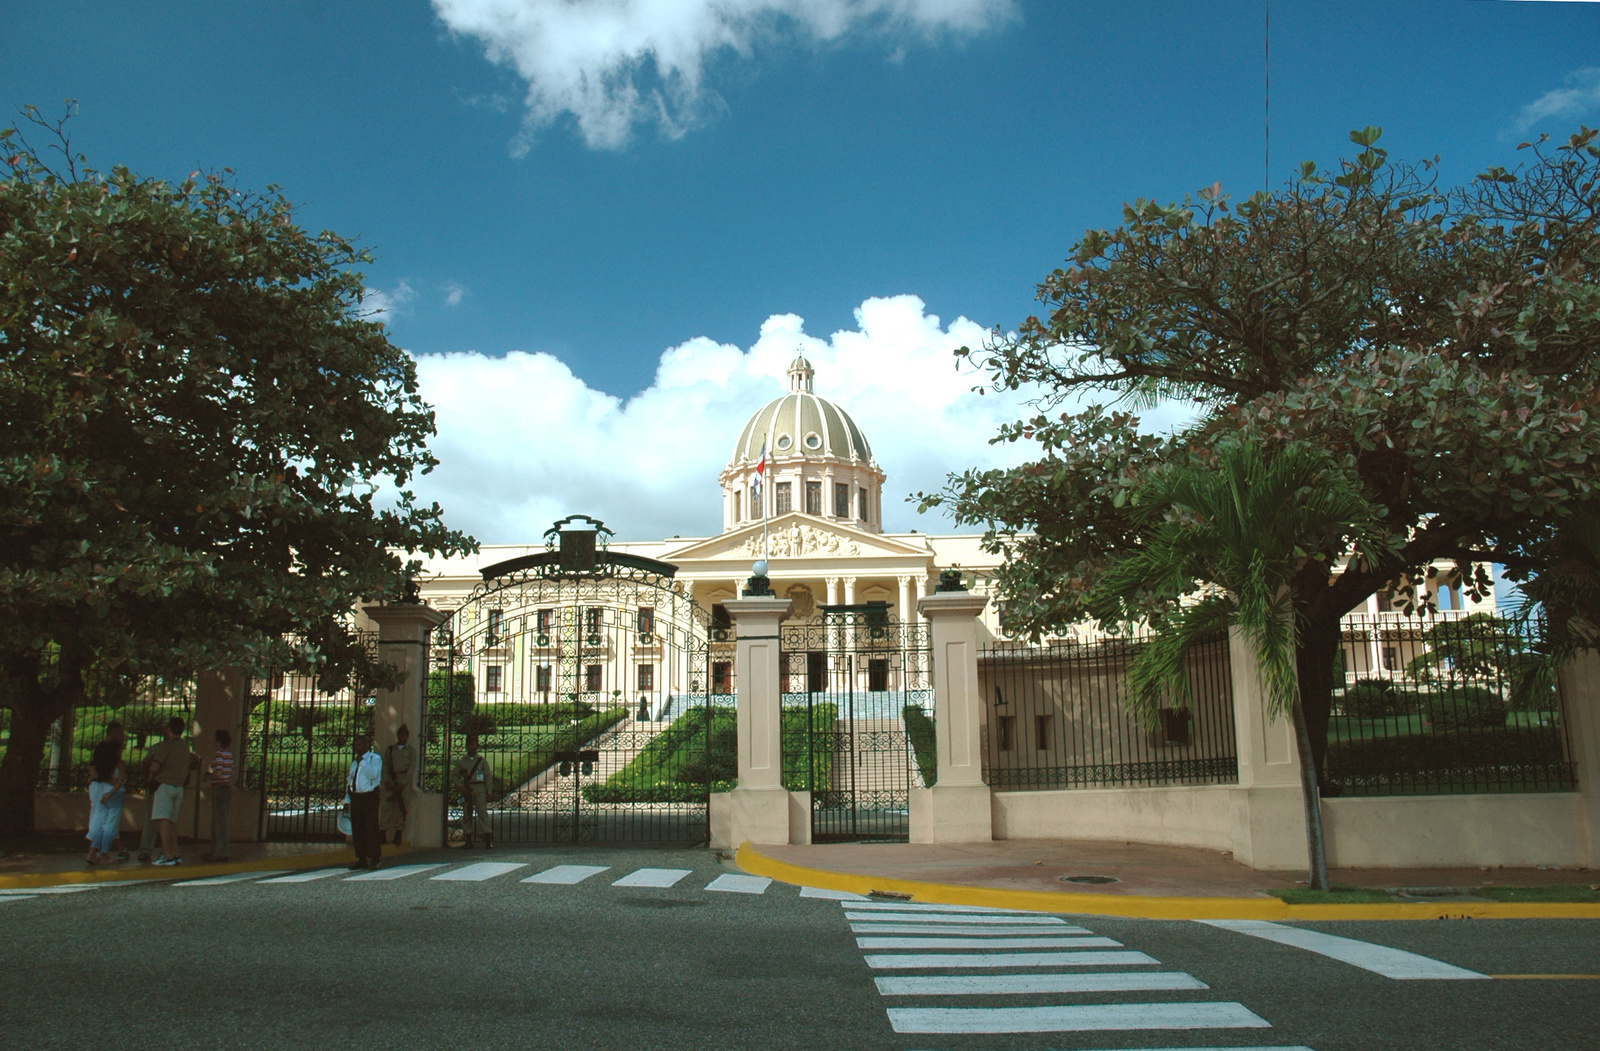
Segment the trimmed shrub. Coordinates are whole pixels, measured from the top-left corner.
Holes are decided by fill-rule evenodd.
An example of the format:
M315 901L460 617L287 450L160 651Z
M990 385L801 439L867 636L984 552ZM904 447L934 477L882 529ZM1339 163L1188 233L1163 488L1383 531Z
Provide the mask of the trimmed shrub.
M1413 699L1410 694L1397 688L1392 681L1381 679L1370 678L1360 680L1346 689L1341 704L1344 714L1353 718L1375 719L1409 713Z
M903 718L907 733L924 786L933 787L937 780L937 761L935 724L919 705L907 704L903 709Z
M1431 695L1426 699L1424 711L1427 719L1435 731L1450 732L1466 729L1500 728L1505 726L1508 707L1497 691L1481 686L1462 685Z

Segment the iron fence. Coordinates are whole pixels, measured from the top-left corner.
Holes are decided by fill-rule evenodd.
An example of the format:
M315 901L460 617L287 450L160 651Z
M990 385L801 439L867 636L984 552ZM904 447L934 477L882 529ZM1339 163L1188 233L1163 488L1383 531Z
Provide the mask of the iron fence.
M1124 703L1123 684L1128 662L1146 642L1142 636L1061 639L1045 646L1027 646L999 640L979 654L978 674L987 709L983 744L987 783L1001 790L1037 790L1121 786L1236 783L1238 771L1228 641L1221 633L1194 646L1187 658L1192 697L1160 708L1148 718L1133 715Z
M193 680L169 679L150 676L132 682L86 683L86 704L75 708L51 725L35 788L41 791L86 791L91 779L90 760L94 747L104 740L111 723L122 722L125 732L124 758L127 762L129 787L136 791L144 789L144 764L138 761L153 744L160 740L168 722L176 715L191 724L194 712L195 688ZM0 708L0 757L9 745L10 711Z
M1538 624L1524 625L1487 613L1460 617L1349 616L1344 621L1324 768L1324 792L1333 795L1430 794L1572 790L1575 786L1575 771L1556 679L1539 655Z

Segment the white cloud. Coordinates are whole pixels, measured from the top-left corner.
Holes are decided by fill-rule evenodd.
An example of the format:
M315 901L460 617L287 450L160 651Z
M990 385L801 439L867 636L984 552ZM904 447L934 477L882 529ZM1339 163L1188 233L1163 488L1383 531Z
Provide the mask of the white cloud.
M1600 67L1587 67L1570 72L1564 79L1564 87L1550 91L1522 109L1515 123L1516 131L1526 132L1545 122L1576 118L1600 108ZM1562 129L1542 127L1537 129L1555 134Z
M884 36L894 52L903 52L904 41L950 33L978 33L1013 16L1013 0L432 0L437 14L451 31L480 40L492 61L512 66L527 84L525 134L518 149L525 151L532 135L570 113L590 147L616 149L628 143L636 124L656 123L665 135L676 138L722 108L721 98L704 83L711 58L728 51L748 60L763 46L786 42L827 43L849 36Z
M445 293L445 305L452 308L458 306L469 293L469 289L461 283L453 281L444 282L442 287Z
M366 288L363 293L362 304L370 320L387 321L393 316L403 313L415 297L415 291L406 280L402 280L395 288L389 291L373 288Z
M963 317L944 327L916 296L867 299L856 312L858 327L822 339L806 334L797 315L771 316L748 350L698 337L663 352L652 386L626 401L588 386L550 354L517 352L496 359L472 352L417 356L422 394L436 409L439 435L430 443L442 465L416 482L420 497L441 502L450 523L489 543L534 541L556 519L579 511L601 518L627 539L716 534L722 527L718 478L748 417L786 389L786 365L802 351L816 367L816 392L846 409L862 428L888 478L883 501L887 528L948 531L951 522L933 514L921 516L903 498L913 491L938 489L950 471L1018 462L1037 447L987 445L999 425L1027 413L1020 394L976 396L970 389L979 378L969 369L957 371L953 348L981 344L987 330Z

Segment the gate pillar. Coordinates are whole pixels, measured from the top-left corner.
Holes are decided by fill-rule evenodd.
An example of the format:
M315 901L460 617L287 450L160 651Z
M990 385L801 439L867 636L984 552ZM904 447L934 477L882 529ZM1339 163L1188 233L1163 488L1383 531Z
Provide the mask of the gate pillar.
M752 597L727 600L723 604L734 623L736 640L737 789L710 795L710 842L713 847L732 849L744 842L763 844L786 844L792 842L791 825L797 822L804 828L802 842L809 839L810 806L800 807L798 820L792 815L791 794L784 786L781 735L779 622L792 611L792 601L788 598Z
M397 688L376 692L374 711L374 735L379 752L395 741L398 728L403 724L411 729L411 739L420 745L424 738L425 691L428 668L428 641L431 630L448 620L449 614L418 603L364 606L363 613L378 626L381 659L398 667L403 675ZM419 790L414 795L415 805L407 820L406 838L418 847L443 846L444 796L440 793L426 793ZM413 771L413 789L423 764L418 763Z
M230 809L230 838L234 841L250 841L258 838L259 791L242 789L248 766L260 763L260 757L250 755L247 748L249 711L244 673L236 667L202 672L197 676L194 727L194 744L204 770L217 751L214 733L218 729L228 731L233 741L232 750L236 758ZM209 839L212 826L211 815L214 794L209 786L203 784L194 794L194 805L198 810L188 826L200 838Z
M981 725L982 703L977 674L977 618L988 603L987 596L963 590L942 590L919 599L918 611L929 620L933 662L937 780L933 787L910 791L910 842L923 843L987 841L993 839L991 795L982 773Z

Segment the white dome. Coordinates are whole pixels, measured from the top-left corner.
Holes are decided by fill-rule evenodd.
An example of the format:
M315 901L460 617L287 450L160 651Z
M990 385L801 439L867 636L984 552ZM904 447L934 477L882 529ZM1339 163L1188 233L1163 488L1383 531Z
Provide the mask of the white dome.
M863 432L846 411L812 392L813 369L804 356L796 357L789 368L790 392L770 402L753 415L742 430L729 461L729 468L759 461L764 446L769 459L830 460L864 464L872 463L872 453Z

